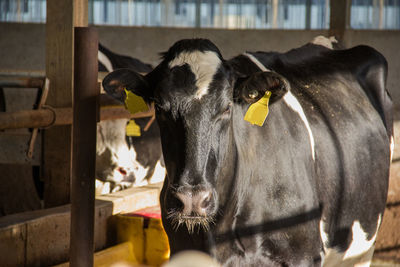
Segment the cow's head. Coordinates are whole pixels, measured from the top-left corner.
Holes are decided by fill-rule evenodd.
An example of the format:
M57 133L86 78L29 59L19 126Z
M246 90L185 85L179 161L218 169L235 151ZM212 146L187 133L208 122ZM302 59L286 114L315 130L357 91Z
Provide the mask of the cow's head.
M235 128L257 127L243 120L244 115L250 104L259 100L267 90L272 92L270 104L276 102L287 92L286 81L279 75L273 72L258 72L248 76L241 74L223 59L217 47L208 40L200 39L182 40L174 44L163 56L162 62L151 72L144 76L127 69L115 70L104 79L103 85L108 94L121 101L125 99L125 88L144 98L147 102L154 102L156 107L156 116L160 129L164 157L167 170L167 177L161 202L164 220L169 222L172 227L179 228L183 223L191 233L198 225L207 230L219 214L219 210L231 192L230 183L234 179L237 156L235 141Z

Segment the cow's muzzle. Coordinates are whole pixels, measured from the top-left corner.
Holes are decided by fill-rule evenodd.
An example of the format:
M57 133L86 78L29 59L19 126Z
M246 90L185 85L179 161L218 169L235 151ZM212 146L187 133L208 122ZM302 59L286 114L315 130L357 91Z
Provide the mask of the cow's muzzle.
M201 186L185 186L179 188L171 193L173 200L169 203L168 216L174 228L178 229L181 225L185 225L191 234L195 229L200 230L201 227L206 231L208 231L210 226L213 222L213 215L215 207L215 195L212 190Z

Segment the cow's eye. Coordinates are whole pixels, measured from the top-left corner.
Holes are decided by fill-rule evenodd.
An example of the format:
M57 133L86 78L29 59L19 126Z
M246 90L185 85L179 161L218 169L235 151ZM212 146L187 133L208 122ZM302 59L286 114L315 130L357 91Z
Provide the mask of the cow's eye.
M160 112L160 107L158 103L156 102L154 102L154 107L156 112Z
M221 116L225 116L230 114L231 108L232 105L230 103L226 108L221 115Z

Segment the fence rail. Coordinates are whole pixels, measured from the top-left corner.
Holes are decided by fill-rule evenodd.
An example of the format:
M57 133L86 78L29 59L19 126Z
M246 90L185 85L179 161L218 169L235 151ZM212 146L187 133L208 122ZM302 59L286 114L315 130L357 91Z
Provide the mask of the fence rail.
M40 109L34 110L24 110L12 112L0 112L0 130L8 129L27 128L46 128L57 125L67 125L72 124L72 107L60 108L54 108L50 106L44 105ZM133 114L126 110L124 106L118 103L107 95L101 93L98 100L100 105L100 121L107 120L124 119L122 118L130 119L152 117L154 116L154 107L152 106L146 111ZM0 87L21 88L40 88L44 86L45 77L37 77L3 76L0 75Z

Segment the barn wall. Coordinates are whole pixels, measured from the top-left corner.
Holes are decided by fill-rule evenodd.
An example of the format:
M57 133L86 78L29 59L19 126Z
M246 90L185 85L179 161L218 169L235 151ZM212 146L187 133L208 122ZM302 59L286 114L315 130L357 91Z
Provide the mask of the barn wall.
M202 37L211 39L220 49L226 59L244 51L271 50L282 52L301 45L311 40L318 35L328 35L328 30L228 30L206 29L165 28L105 26L98 26L100 43L121 54L131 55L155 66L159 61L159 52L165 51L177 40L184 38ZM45 24L0 23L0 70L8 69L45 70ZM395 101L396 113L396 118L400 120L400 91L397 87L400 83L400 54L397 47L400 42L400 31L351 30L345 32L345 43L348 47L360 44L365 44L373 46L387 58L389 65L388 87Z
M45 70L45 25L43 24L6 23L0 23L0 71L5 70L13 70L17 69L26 70Z

